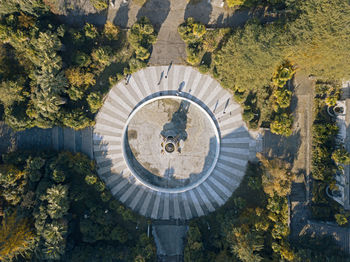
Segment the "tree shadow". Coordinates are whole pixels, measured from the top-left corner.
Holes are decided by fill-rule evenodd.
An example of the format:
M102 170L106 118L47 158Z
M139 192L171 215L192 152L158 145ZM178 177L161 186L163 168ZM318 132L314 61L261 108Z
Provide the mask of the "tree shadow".
M210 20L210 16L212 12L213 8L210 2L205 0L198 3L193 3L189 2L186 7L184 17L185 20L189 18L189 17L193 17L195 21L198 21L204 24L208 24Z
M123 28L125 28L127 27L129 16L128 18L129 9L129 5L121 5L118 10L116 14L113 22L114 24L119 26Z
M145 16L145 17L149 18L154 27L156 31L160 31L159 30L166 19L170 11L170 1L168 0L147 0L143 6L139 9L137 16L137 20L141 19L140 18Z
M292 164L293 164L294 160L299 149L301 143L300 138L300 131L297 132L288 137L284 137L279 135L274 134L269 131L265 131L264 140L265 147L264 150L267 157L271 158L275 158L277 157Z
M301 139L300 130L294 132L291 136L287 137L282 136L274 134L270 130L265 131L264 138L264 147L265 145L264 152L267 157L274 158L276 157L288 162L292 165L301 145ZM294 92L294 87L289 80L288 84L289 88L293 93L293 94L289 110L289 112L295 112L298 105L298 99ZM297 116L293 115L295 121Z

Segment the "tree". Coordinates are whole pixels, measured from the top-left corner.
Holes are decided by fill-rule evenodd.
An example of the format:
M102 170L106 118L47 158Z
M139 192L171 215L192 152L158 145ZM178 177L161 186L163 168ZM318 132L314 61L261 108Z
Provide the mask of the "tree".
M61 185L54 185L51 187L47 189L46 194L40 199L45 200L48 202L47 207L47 212L53 220L54 219L61 218L65 215L69 208L68 191L68 186L59 184Z
M67 226L63 221L53 220L53 222L51 223L46 224L43 230L42 235L42 236L45 241L45 247L43 250L43 252L46 258L51 259L58 259L65 253L66 241L65 236L67 232Z
M206 34L206 29L204 25L203 24L199 22L195 22L194 20L195 19L190 17L182 24L178 27L178 31L180 35L187 45L186 48L187 58L187 62L188 62L193 65L198 64L200 61L201 57L200 55L203 48L204 35Z
M240 228L236 227L232 227L232 230L228 233L227 237L231 247L232 251L241 261L246 262L257 262L262 261L263 258L261 256L258 252L263 249L263 240L262 236L253 231L245 231L241 226Z
M14 104L15 101L19 102L24 100L24 98L21 91L23 90L24 84L24 78L20 78L16 81L4 81L0 83L0 102L6 107L8 107Z
M332 154L332 158L335 162L337 164L350 165L350 153L343 147L336 149Z
M284 89L276 89L273 93L273 95L278 106L278 108L274 111L278 111L279 108L288 108L290 105L292 96L292 92L290 90Z
M349 223L348 222L347 216L346 216L343 214L335 214L335 218L338 225L343 226L344 226Z
M11 214L6 216L2 219L2 224L0 228L0 260L5 261L12 261L16 257L20 255L24 255L28 253L34 246L34 241L35 237L30 225L28 219L24 218L19 218L16 211Z
M2 164L4 165L0 165L0 195L8 202L13 205L17 205L21 200L22 196L25 191L27 183L27 178L26 173L20 170L16 166L10 165Z
M89 105L91 113L95 113L102 107L103 103L103 98L101 94L99 93L93 93L95 92L88 94L87 101Z
M266 25L262 25L255 23L247 23L243 29L237 29L228 39L219 51L214 55L214 64L219 78L224 86L230 88L240 88L244 90L250 90L255 91L264 86L269 86L276 69L283 63L284 51L283 46L283 38L284 30L278 25L272 24Z
M112 56L112 49L108 46L101 46L103 47L99 47L93 50L91 54L93 61L99 64L103 68L110 65L111 64Z
M87 38L94 39L98 36L98 32L95 26L91 24L87 23L86 23L84 27L85 35Z
M264 171L262 175L262 184L264 192L271 197L277 195L281 197L284 197L290 194L291 190L291 186L293 181L295 177L288 169L288 167L285 163L278 159L269 160L259 153L257 156L264 167Z
M108 20L104 26L104 29L103 34L108 38L106 39L113 40L117 40L120 31L118 27L113 24L113 23L109 21Z
M234 7L239 6L243 4L244 4L245 0L226 0L227 5L230 7Z
M274 120L270 125L270 128L271 132L277 134L282 135L287 137L291 135L292 133L292 129L293 120L292 116L286 113L282 113L282 114L276 116Z
M130 31L128 35L128 39L131 45L135 50L136 58L142 61L143 61L147 60L150 56L150 51L152 46L156 41L156 34L152 25L150 21L147 17L143 17L139 20L132 26Z

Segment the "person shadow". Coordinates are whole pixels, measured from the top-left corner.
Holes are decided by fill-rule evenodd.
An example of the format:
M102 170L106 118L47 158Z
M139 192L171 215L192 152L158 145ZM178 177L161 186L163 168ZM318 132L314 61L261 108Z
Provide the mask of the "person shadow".
M210 21L210 16L213 10L212 5L210 2L211 1L203 0L201 2L197 3L191 3L191 0L187 5L185 10L184 19L186 20L191 17L193 17L195 21L198 21L204 24L208 24Z
M146 17L150 20L154 27L156 31L159 31L162 25L166 19L170 11L170 1L168 0L147 0L139 10L137 14L137 20L138 20L142 17Z

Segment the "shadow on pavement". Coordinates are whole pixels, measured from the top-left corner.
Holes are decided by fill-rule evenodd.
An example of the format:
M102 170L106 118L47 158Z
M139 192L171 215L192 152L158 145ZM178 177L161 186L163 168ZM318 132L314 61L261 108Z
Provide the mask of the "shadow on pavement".
M138 21L141 17L145 16L150 19L151 22L157 31L160 31L159 30L166 19L170 11L170 1L168 0L148 0L139 10L137 15L137 19Z
M194 21L199 21L203 23L204 24L208 24L210 20L210 16L212 12L213 9L211 3L208 1L201 1L203 2L192 4L193 3L188 3L185 10L184 18L185 20L189 18L190 17L192 17L196 20Z

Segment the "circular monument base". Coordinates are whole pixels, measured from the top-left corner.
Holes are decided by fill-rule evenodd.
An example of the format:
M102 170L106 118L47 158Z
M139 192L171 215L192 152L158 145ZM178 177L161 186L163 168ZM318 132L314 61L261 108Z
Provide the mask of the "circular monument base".
M142 104L132 113L127 122L123 140L124 142L124 157L126 160L129 168L137 179L146 186L162 192L182 192L194 187L206 179L215 166L219 153L219 146L220 142L218 132L214 122L206 111L194 102L188 99L177 96L161 96L152 99Z
M169 71L168 66L147 67L133 74L127 84L123 80L111 89L96 117L96 124L93 131L94 155L97 164L99 176L103 179L114 197L141 215L155 219L187 219L208 214L225 203L239 185L245 173L247 161L255 159L256 149L256 142L252 137L242 119L240 106L232 100L232 94L222 88L217 81L206 75L201 74L192 67L173 65ZM161 77L167 72L167 78Z

